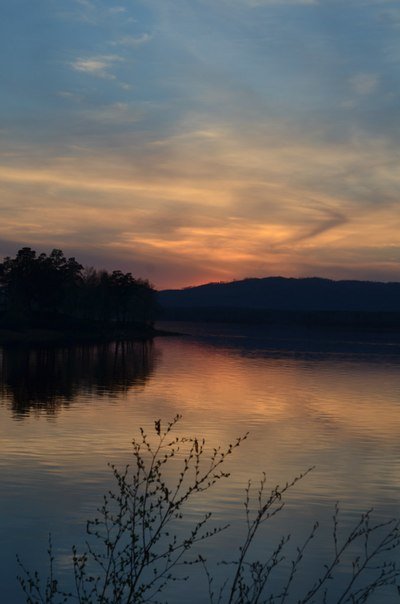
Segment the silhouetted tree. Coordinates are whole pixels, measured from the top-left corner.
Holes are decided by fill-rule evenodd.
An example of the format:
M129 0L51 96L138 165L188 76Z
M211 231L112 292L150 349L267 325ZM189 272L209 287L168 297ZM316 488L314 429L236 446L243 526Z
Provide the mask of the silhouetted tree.
M111 274L105 270L86 269L73 257L67 259L61 249L55 249L48 255L44 253L38 254L28 246L17 251L15 258L6 257L0 265L0 283L2 287L6 315L9 320L19 323L40 319L52 320L71 319L122 325L135 323L146 324L152 323L155 305L155 291L148 281L134 278L130 272L126 273L115 269Z
M81 293L81 316L86 317L90 316L100 321L107 322L113 322L121 324L138 323L151 324L154 318L155 298L155 291L147 280L135 279L130 272L124 273L118 269L110 273L104 270L99 271L91 267L84 272Z
M55 249L48 255L42 252L39 256L29 247L24 247L18 251L15 258L6 257L0 267L0 279L6 290L6 308L15 318L24 319L30 319L33 315L47 312L60 313L64 310L63 305L70 289L76 288L81 278L82 266L73 258L66 259L61 250Z

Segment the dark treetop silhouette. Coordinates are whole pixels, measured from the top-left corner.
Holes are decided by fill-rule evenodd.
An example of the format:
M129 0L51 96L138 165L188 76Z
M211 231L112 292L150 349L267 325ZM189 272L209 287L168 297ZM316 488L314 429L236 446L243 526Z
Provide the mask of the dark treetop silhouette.
M84 267L73 257L67 259L61 250L55 249L48 255L44 253L38 254L27 246L18 251L14 258L6 257L0 265L0 275L1 295L0 302L2 328L24 328L67 329L71 332L95 331L104 333L111 328L134 328L143 330L152 328L155 305L155 291L147 280L134 278L131 273L124 273L118 270L111 272Z

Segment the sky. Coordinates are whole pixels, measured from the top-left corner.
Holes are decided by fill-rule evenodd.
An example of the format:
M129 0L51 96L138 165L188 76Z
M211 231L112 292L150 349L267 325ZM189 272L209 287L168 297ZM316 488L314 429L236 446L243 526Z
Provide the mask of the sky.
M182 287L207 282L276 275L297 277L314 276L342 279L400 280L400 0L90 0L2 0L0 27L0 256L13 255L24 245L40 252L58 248L87 266L128 271L151 281L157 288Z

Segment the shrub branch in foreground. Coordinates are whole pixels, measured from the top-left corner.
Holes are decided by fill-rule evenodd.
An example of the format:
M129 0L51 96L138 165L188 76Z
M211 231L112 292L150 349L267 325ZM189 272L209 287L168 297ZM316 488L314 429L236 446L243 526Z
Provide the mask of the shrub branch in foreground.
M307 548L318 532L318 523L314 524L308 536L292 556L288 548L290 535L283 537L264 559L252 559L252 549L265 524L283 509L285 496L311 469L282 486L267 490L265 473L255 489L249 481L245 493L245 535L234 561L221 561L226 570L225 579L218 581L204 556L196 552L196 545L226 529L229 525L214 527L210 525L210 513L205 514L189 528L183 522L186 504L230 475L222 469L226 459L247 437L247 433L225 448L217 447L207 453L204 439L173 436L173 430L180 416L163 427L159 419L154 425L154 434L150 437L141 429L139 438L133 441L133 463L120 470L111 464L116 486L105 495L97 517L87 523L86 552L80 553L73 547L72 560L75 587L72 592L64 591L55 577L52 544L49 538L49 576L43 581L38 572L29 571L18 558L22 574L18 578L28 604L63 604L76 601L80 604L140 604L146 602L159 602L163 591L174 581L191 579L190 567L185 577L182 573L182 565L200 564L204 569L208 590L206 597L211 604L305 604L309 603L362 604L380 589L391 585L396 592L400 569L396 562L400 544L400 522L393 520L373 524L371 516L372 510L367 511L343 539L339 534L339 508L336 504L333 521L331 558L325 562L318 579L304 590L296 583ZM172 465L176 479L172 484L168 478ZM276 578L278 568L285 571L283 581Z

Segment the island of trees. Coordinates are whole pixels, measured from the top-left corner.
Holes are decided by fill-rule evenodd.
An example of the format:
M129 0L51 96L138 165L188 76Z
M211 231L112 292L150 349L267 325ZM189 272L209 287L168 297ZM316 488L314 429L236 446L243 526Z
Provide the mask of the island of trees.
M38 334L40 330L73 337L82 336L96 336L105 337L118 334L147 335L152 333L156 302L155 291L149 282L118 270L110 272L93 268L85 268L73 257L67 259L61 250L55 249L49 254L37 252L29 247L24 247L17 252L16 257L5 257L0 266L0 327L3 332L3 340L5 331L23 332L34 331Z

